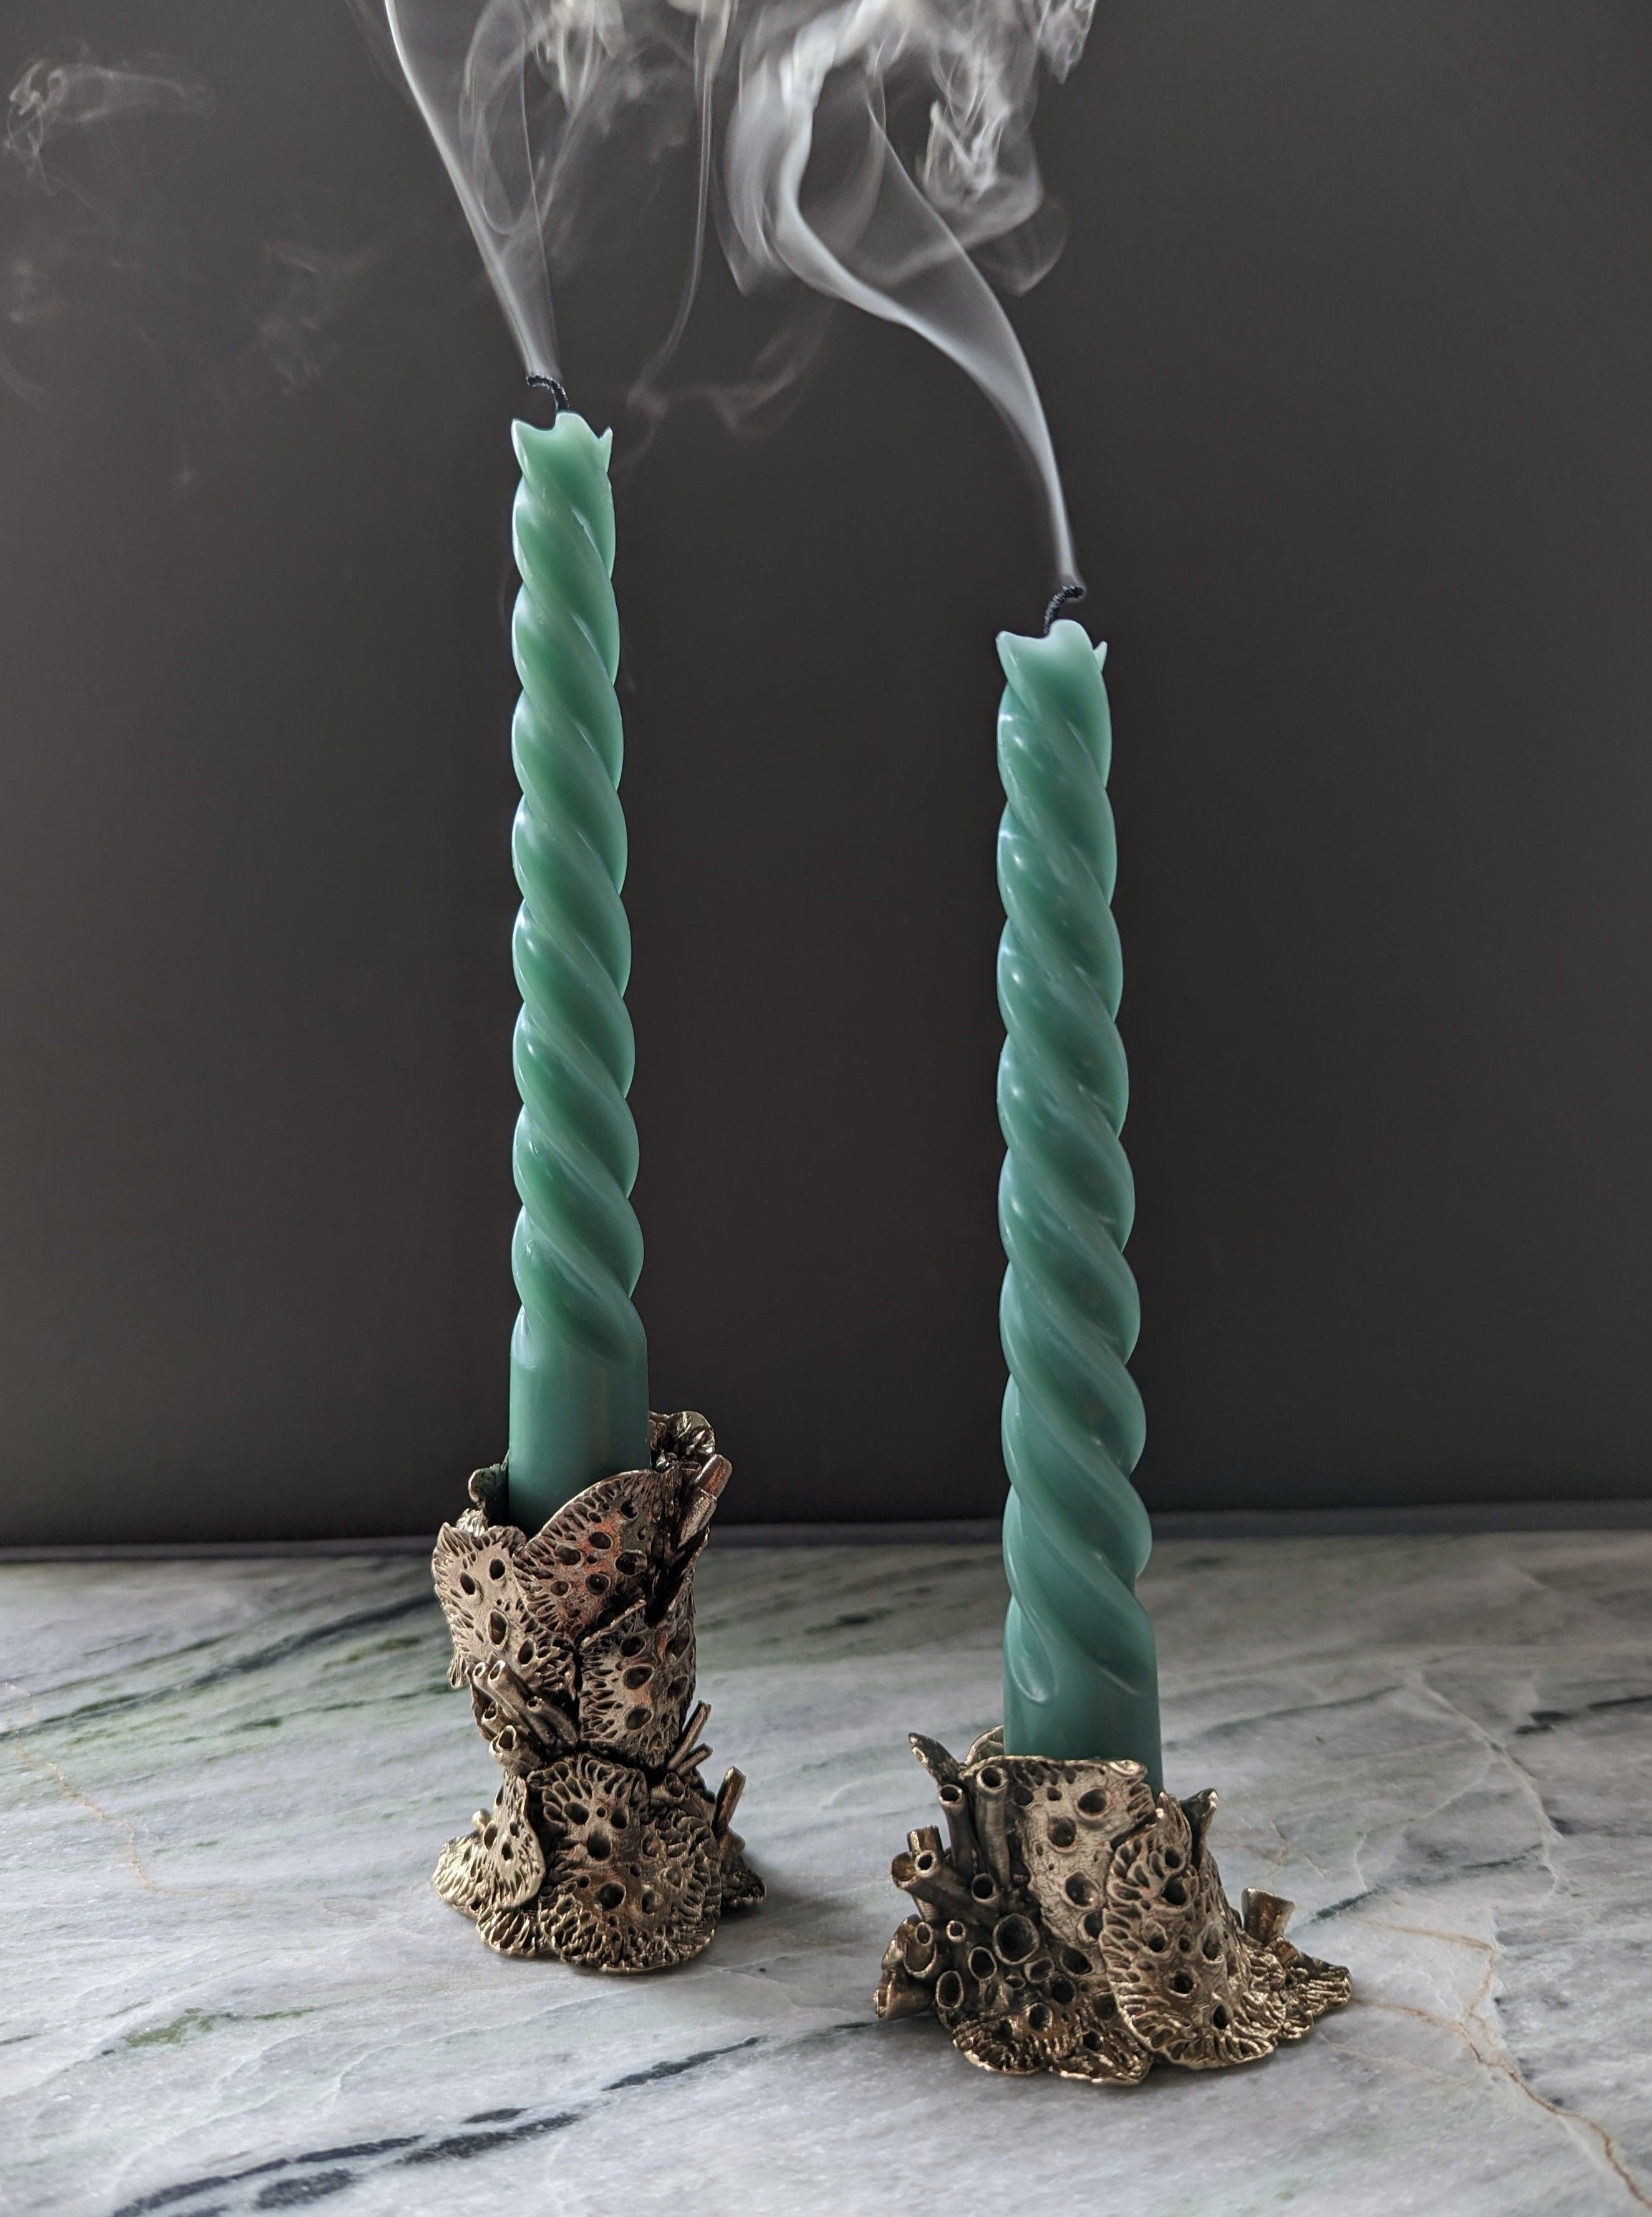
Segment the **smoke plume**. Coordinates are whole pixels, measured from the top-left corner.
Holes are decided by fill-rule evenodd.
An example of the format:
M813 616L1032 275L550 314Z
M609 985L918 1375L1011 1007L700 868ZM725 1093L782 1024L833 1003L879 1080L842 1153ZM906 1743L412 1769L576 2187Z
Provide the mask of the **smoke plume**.
M1029 132L1041 71L1063 78L1082 52L1094 0L385 0L391 35L410 86L441 151L530 374L558 376L553 287L576 262L597 206L636 190L637 150L697 149L699 200L691 264L675 318L650 372L658 369L683 333L712 224L743 290L791 282L917 331L971 374L1009 426L1040 485L1062 579L1076 577L1069 527L1045 414L1024 353L983 268L1012 293L1037 281L1059 250L1059 219L1046 202ZM758 367L753 388L768 400L807 347Z

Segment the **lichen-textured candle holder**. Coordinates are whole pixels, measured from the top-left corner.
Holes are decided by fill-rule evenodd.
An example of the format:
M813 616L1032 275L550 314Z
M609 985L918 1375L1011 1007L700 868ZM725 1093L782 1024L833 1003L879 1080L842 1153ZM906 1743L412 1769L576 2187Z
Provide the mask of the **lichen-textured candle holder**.
M473 1507L440 1531L432 1562L435 1587L453 1636L452 1684L469 1689L476 1721L505 1774L494 1803L441 1852L433 1881L442 1898L476 1922L481 1938L496 1951L622 1973L669 1968L700 1954L712 1941L721 1913L761 1900L763 1883L748 1867L731 1822L744 1778L730 1769L714 1796L700 1777L708 1706L696 1702L693 1576L730 1470L704 1417L693 1411L650 1418L651 1467L602 1479L564 1505L533 1537L492 1516L506 1489L503 1467L477 1472L469 1484Z
M961 2053L982 2068L1019 2076L1042 2071L1115 2086L1138 2084L1157 2060L1199 2071L1255 2060L1306 2036L1320 2016L1351 1998L1347 1971L1304 1954L1282 1936L1293 1905L1267 1893L1246 1891L1242 1922L1229 1905L1205 1838L1217 1795L1206 1791L1184 1803L1151 1790L1140 1762L1069 1762L1003 1755L1001 1730L977 1739L961 1765L940 1744L914 1734L912 1746L936 1782L951 1840L945 1849L936 1827L913 1831L891 1874L917 1909L891 1940L873 2005L881 2019L936 2011Z

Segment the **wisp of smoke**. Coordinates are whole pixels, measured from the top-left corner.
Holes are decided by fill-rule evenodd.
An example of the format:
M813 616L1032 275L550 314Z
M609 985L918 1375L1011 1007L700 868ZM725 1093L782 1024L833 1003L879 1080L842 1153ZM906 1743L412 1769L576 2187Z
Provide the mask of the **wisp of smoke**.
M177 443L179 487L194 481L200 443L272 391L290 398L312 386L342 349L337 331L391 250L390 238L345 250L283 237L225 254L199 194L178 188L165 156L176 148L174 123L213 118L219 102L210 83L155 55L129 64L101 60L79 44L29 59L11 86L0 146L0 386L32 405L49 405L65 380L94 358L107 376L111 346L125 343L163 399Z
M692 269L666 350L682 335L711 213L737 281L746 290L786 279L918 332L967 371L1008 423L1040 483L1061 577L1076 578L1070 531L1045 412L1020 343L978 261L1014 290L1037 281L1058 249L1029 133L1040 70L1064 77L1083 50L1094 0L385 0L391 36L408 82L445 162L530 374L558 374L552 281L570 262L622 122L648 110L664 133L700 139L700 197Z
M70 59L41 58L31 62L10 90L6 144L33 182L51 190L53 182L44 159L47 142L64 133L88 128L120 116L151 111L197 116L211 115L215 103L211 86L196 78L151 70L102 65L83 56Z

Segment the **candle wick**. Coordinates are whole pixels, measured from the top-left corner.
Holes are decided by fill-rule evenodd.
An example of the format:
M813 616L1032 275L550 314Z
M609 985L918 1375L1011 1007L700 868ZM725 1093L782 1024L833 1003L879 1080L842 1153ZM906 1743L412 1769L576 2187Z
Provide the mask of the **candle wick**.
M550 394L553 407L553 418L569 405L568 395L561 382L553 376L540 372L528 372L525 380L529 387L545 391Z
M1045 609L1044 623L1045 635L1048 635L1064 606L1085 598L1086 588L1082 583L1069 582L1063 584L1051 599Z

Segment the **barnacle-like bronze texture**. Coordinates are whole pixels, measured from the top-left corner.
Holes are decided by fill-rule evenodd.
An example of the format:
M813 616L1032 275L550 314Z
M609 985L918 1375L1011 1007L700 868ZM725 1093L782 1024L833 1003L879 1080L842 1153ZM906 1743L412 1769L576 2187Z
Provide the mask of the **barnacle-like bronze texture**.
M886 1952L874 2007L880 2019L936 2011L963 2054L983 2068L1020 2076L1041 2071L1116 2086L1138 2084L1156 2061L1201 2071L1257 2060L1305 2036L1320 2016L1351 1998L1347 1971L1303 1954L1283 1936L1293 1905L1273 1894L1246 1891L1242 1919L1228 1903L1206 1837L1217 1796L1207 1791L1184 1803L1151 1791L1141 1763L1057 1761L1004 1755L998 1731L979 1739L961 1764L937 1743L914 1734L912 1746L935 1781L949 1837L933 1826L913 1831L891 1874L917 1911L897 1930Z
M603 1479L567 1504L533 1536L492 1517L506 1486L502 1467L477 1473L471 1481L472 1509L440 1531L432 1562L435 1587L453 1639L450 1683L468 1689L476 1720L504 1774L492 1806L477 1812L471 1831L444 1848L433 1880L442 1898L474 1920L485 1943L503 1955L552 1958L613 1973L666 1969L695 1956L712 1941L720 1913L761 1901L764 1887L747 1864L732 1820L744 1778L731 1769L714 1795L700 1776L708 1707L695 1701L694 1570L730 1469L704 1418L693 1411L650 1418L651 1467Z

